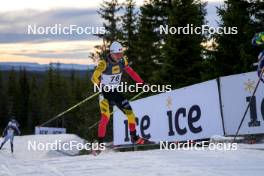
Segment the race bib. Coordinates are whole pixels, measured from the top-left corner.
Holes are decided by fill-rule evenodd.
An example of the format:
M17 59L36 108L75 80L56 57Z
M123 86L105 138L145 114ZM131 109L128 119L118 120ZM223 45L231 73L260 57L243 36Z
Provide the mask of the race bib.
M102 74L101 77L101 83L105 85L119 85L121 81L121 79L122 73L118 74L110 75Z
M10 128L9 130L8 128L7 134L9 135L13 135L14 134L14 130Z

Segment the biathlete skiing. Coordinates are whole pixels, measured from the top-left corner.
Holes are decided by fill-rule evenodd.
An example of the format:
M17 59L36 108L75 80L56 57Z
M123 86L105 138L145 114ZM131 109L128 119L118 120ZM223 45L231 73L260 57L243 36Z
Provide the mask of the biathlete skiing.
M10 140L11 150L12 154L14 151L13 146L13 142L15 133L17 133L19 136L21 133L19 129L19 125L17 121L12 117L8 123L8 124L4 130L3 134L2 135L4 139L1 144L0 149L1 150L4 144L9 140Z
M130 136L131 136L131 142L135 144L145 144L151 142L141 137L137 133L136 128L136 124L135 115L132 109L128 100L124 97L122 93L118 92L115 87L115 86L120 84L123 72L126 72L135 82L143 85L144 81L141 78L129 65L127 60L123 56L122 45L116 41L111 44L110 49L110 54L104 58L100 59L98 65L95 70L92 77L91 81L97 86L111 86L111 91L107 91L102 90L99 95L99 104L101 113L101 117L98 128L98 140L99 144L104 142L104 139L106 135L106 131L107 125L110 119L110 107L116 105L126 116L128 120Z

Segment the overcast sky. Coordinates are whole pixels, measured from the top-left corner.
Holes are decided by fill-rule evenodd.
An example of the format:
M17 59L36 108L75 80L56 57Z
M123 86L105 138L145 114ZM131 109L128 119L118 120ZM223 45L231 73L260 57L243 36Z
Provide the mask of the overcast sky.
M43 1L31 0L8 0L6 1L2 1L0 7L0 62L18 62L36 62L44 64L44 63L55 62L86 64L93 63L88 58L89 52L92 51L95 45L101 43L101 40L92 35L27 35L28 25L51 26L55 24L62 24L64 27L72 24L84 27L89 26L102 26L102 21L96 12L99 8L102 0L47 0ZM218 20L215 7L220 5L223 0L209 0L207 8L208 13L207 18L210 26L216 26L216 21ZM136 0L137 5L139 6L143 4L143 0Z

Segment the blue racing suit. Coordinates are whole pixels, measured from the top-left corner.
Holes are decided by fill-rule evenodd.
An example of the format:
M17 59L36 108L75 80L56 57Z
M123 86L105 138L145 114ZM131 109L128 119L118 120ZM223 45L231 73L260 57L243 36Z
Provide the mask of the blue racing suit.
M13 154L13 141L15 133L17 133L19 136L21 133L18 127L18 123L16 121L12 120L13 121L10 121L4 130L3 135L4 139L1 144L0 149L2 148L5 143L9 140L10 140L11 150Z

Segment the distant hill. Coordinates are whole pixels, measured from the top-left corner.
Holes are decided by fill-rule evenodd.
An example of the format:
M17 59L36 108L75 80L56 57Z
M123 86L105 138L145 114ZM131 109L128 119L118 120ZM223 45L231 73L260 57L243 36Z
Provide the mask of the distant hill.
M29 71L45 71L51 66L55 68L59 67L61 71L62 70L75 70L84 71L91 70L96 66L94 65L89 65L71 64L56 63L46 64L31 63L23 62L0 62L0 70L9 70L13 69L15 70L19 70L22 68L24 68Z

